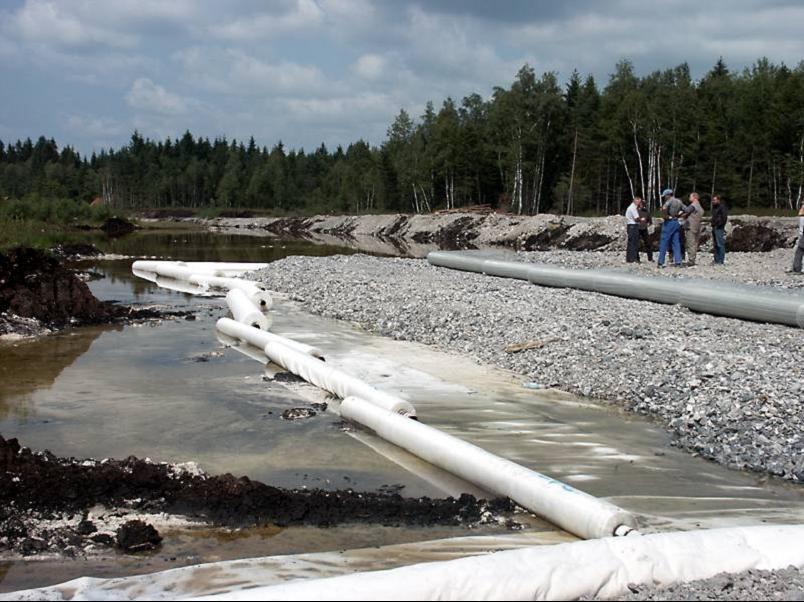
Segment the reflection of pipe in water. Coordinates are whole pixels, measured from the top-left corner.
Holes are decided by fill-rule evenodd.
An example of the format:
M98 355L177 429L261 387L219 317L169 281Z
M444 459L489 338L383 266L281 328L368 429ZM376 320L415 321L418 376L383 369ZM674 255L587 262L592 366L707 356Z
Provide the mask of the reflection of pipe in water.
M564 287L668 304L679 304L698 312L763 322L777 323L804 328L804 295L760 287L687 278L661 278L633 275L611 270L585 270L561 268L548 265L487 259L475 254L437 251L427 254L428 262L433 265L496 276L527 280L540 286Z
M218 330L216 333L217 340L222 344L228 348L231 348L240 353L265 365L270 363L269 359L262 350L247 343L243 342L236 338L228 336Z
M179 292L199 296L210 296L208 293L198 287L190 285L188 282L181 280L177 280L170 278L156 275L154 282L160 287Z
M434 465L424 461L395 445L389 443L380 438L363 431L351 431L347 434L389 460L443 492L446 496L451 496L457 499L462 494L470 494L479 499L488 499L494 495Z
M358 395L372 403L391 411L410 417L416 417L416 410L410 402L375 388L361 380L329 366L310 355L301 351L298 347L301 342L292 347L279 340L263 337L263 331L249 327L227 318L221 318L215 327L226 334L240 338L256 346L265 341L264 351L272 361L307 381L342 398L352 395Z
M586 539L624 535L637 527L633 515L614 505L585 493L570 486L493 454L463 440L416 421L408 420L356 397L348 397L340 405L341 416L371 429L380 437L443 469L496 495L509 498L530 511L567 531Z

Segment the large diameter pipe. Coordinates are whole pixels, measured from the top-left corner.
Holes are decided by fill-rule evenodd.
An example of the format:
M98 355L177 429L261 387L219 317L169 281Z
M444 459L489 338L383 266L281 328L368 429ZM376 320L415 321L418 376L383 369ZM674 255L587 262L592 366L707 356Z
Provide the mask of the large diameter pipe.
M266 331L270 329L271 321L269 317L260 310L259 306L252 301L245 292L239 289L231 289L226 296L226 302L235 320L236 321Z
M416 417L416 410L410 402L379 390L364 382L324 363L282 341L261 336L261 331L254 328L244 327L229 319L223 318L217 321L216 328L225 334L239 338L255 346L259 346L264 341L264 351L270 360L285 369L311 383L342 398L358 396L387 411L411 418Z
M267 345L279 343L300 352L313 357L319 360L324 360L324 354L322 350L316 347L299 342L289 338L280 336L266 330L260 330L227 318L222 318L217 322L216 327L219 332L227 336L249 344L251 346L259 349L262 354Z
M804 525L773 525L652 534L637 538L617 538L546 545L509 550L446 561L415 564L388 570L355 573L318 579L297 579L280 584L231 590L218 594L204 594L203 600L526 600L574 600L584 597L619 600L633 584L661 587L713 577L722 572L737 573L752 569L775 570L804 565ZM93 591L79 591L85 600L117 593L96 587ZM71 591L83 585L72 581L62 587Z
M487 259L476 255L453 252L434 251L428 254L428 261L433 265L503 277L526 279L537 285L570 288L668 304L679 304L698 312L749 320L782 324L804 328L804 295L796 293L752 286L713 282L708 280L685 278L660 278L634 275L611 270L581 270L560 268L548 265Z
M351 395L343 401L340 407L341 416L369 428L382 438L455 475L497 495L506 497L563 529L585 539L590 539L614 536L620 527L637 528L636 520L633 515L614 505L594 497L563 483L488 452L474 445L416 421L408 420Z

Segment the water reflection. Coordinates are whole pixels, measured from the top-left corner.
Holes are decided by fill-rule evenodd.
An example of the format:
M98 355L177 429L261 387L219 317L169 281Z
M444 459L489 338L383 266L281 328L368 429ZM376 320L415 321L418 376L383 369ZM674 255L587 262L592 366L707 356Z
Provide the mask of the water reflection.
M93 342L105 331L113 330L120 331L123 327L88 327L44 337L31 341L0 343L0 420L12 417L17 420L23 421L36 414L31 398L34 391L50 388L65 368L74 364L77 359L89 350Z

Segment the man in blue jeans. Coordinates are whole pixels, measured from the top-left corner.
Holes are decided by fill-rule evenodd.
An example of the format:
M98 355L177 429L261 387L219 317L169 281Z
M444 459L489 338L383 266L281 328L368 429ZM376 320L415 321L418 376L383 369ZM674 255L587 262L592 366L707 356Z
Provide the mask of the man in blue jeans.
M683 210L684 206L681 200L673 196L674 191L671 189L665 189L662 193L662 198L664 202L662 209L664 220L662 227L659 249L658 264L658 268L664 268L665 256L669 248L672 247L674 265L680 268L682 259L681 253L680 230L679 217Z
M719 195L712 195L712 205L710 222L712 227L713 241L714 265L723 265L725 261L726 248L725 241L725 228L728 218L728 213L726 207L721 201Z

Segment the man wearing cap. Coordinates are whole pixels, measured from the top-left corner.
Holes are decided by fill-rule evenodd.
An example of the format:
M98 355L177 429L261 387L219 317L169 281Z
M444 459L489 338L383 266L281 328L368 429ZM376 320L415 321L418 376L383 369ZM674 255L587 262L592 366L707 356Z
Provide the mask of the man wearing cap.
M674 266L681 266L681 251L679 218L684 206L681 200L673 196L673 190L668 188L662 192L662 198L664 202L662 209L664 220L662 227L659 249L658 265L659 269L664 267L665 258L668 248L672 246Z

